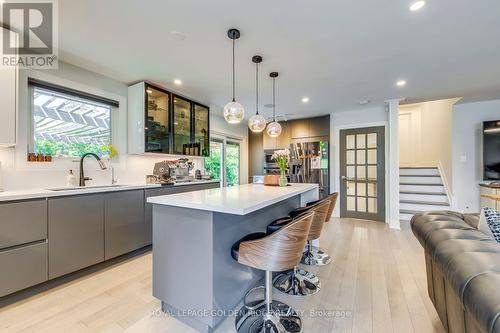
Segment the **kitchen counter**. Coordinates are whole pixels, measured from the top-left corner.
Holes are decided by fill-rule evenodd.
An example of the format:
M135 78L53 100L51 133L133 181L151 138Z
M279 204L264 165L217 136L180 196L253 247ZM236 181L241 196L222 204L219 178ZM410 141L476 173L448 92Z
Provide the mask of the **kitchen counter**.
M40 198L67 196L85 194L99 193L131 190L138 189L144 189L166 187L173 187L190 185L216 183L220 181L215 180L204 180L196 181L180 183L177 183L173 185L165 186L158 184L147 184L143 183L129 184L122 184L98 186L100 185L92 186L88 186L84 188L74 188L54 187L52 188L58 190L51 190L51 188L10 191L0 192L0 202L8 201L21 200Z
M246 291L257 285L263 277L263 272L240 264L230 257L231 245L249 233L265 231L267 225L276 219L288 215L290 211L320 197L318 184L292 184L286 187L272 187L259 184L249 184L238 186L151 197L147 200L153 207L153 295L161 301L163 311L185 323L200 332L214 332L220 324L241 301Z
M318 184L290 184L286 187L265 186L261 184L247 184L238 186L213 189L148 198L148 202L154 204L180 207L229 214L244 215L266 207L276 203L312 190L318 189Z

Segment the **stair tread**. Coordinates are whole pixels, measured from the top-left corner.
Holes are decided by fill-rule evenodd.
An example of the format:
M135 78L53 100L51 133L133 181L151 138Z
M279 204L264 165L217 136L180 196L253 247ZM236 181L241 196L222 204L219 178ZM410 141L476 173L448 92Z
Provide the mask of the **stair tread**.
M437 167L400 167L400 169L431 169L435 170L439 168Z
M448 195L444 192L430 192L412 191L401 191L398 193L402 194L406 194L421 195L432 195L441 196L445 196Z
M409 214L414 215L420 213L421 213L421 211L407 210L401 209L400 212L400 214Z
M414 215L419 213L426 212L424 211L410 210L404 209L400 209L400 214L412 214Z
M400 200L400 203L411 204L425 205L440 206L449 206L449 203L443 202L422 201L412 200Z
M443 186L443 184L441 183L401 183L400 181L400 185L404 185L419 186Z

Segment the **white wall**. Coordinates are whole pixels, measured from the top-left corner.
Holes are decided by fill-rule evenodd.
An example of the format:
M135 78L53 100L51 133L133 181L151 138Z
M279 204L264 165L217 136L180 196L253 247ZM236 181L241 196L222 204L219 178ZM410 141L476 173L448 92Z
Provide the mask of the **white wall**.
M400 119L403 114L411 114L411 123L409 136L413 142L400 141L400 151L409 151L412 156L412 161L400 161L400 166L410 166L414 167L423 166L430 166L441 167L444 180L451 195L452 189L452 116L453 106L459 99L454 98L415 104L404 105L400 106Z
M456 104L453 109L452 150L453 182L455 205L457 210L467 212L480 212L479 184L482 180L482 121L495 120L500 119L500 100L494 100L472 103Z
M27 78L32 77L120 101L120 107L112 114L112 140L119 152L118 159L112 163L115 169L119 182L145 182L145 174L150 174L155 163L162 160L179 158L174 155L162 155L158 154L145 156L127 155L127 84L86 70L72 65L60 62L58 70L42 71L21 71L19 81L19 102L18 145L14 148L0 148L0 183L5 190L19 190L33 188L41 188L63 186L69 169L78 170L78 164L70 159L59 159L51 163L26 163L27 146L29 134L30 105L27 86ZM247 146L247 131L243 129L242 125L233 127L225 123L223 119L212 112L211 119L211 129L229 135L242 140L241 178L243 183L248 179ZM110 182L111 178L110 171L103 171L98 168L96 162L89 158L86 164L86 174L94 179L90 184L102 184ZM194 158L195 168L203 170L203 158Z

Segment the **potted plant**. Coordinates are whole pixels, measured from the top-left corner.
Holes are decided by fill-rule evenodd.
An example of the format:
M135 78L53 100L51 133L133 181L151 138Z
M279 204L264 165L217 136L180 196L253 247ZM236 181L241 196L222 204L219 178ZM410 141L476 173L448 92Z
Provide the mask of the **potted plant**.
M287 186L287 180L286 173L288 166L288 164L290 153L289 149L285 149L281 150L276 150L272 156L272 160L275 160L278 164L278 165L280 172L279 182L279 186L283 186L281 187Z

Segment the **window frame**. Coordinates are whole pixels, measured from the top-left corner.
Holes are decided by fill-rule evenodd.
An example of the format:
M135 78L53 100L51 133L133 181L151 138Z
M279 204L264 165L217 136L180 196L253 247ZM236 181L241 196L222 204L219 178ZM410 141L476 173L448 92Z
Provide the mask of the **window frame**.
M49 83L28 78L28 84L29 114L28 118L29 122L27 134L28 136L28 153L36 147L35 136L35 128L34 113L35 109L34 100L34 96L35 88L43 89L63 96L65 95L76 100L80 100L96 104L98 103L109 106L110 110L109 119L110 126L109 131L109 144L114 146L114 133L113 129L114 115L119 108L119 103L115 101L102 97L102 98L96 95L92 95L84 92ZM78 156L56 156L52 156L53 159L60 160L68 160L72 161L79 158Z

